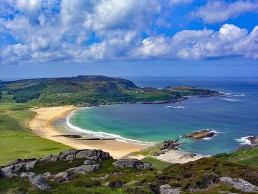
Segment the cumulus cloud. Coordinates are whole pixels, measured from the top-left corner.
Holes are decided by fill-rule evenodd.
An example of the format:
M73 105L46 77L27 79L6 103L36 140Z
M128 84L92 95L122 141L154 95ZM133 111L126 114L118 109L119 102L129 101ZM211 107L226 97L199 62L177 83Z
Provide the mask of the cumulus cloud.
M220 1L214 0L216 1L210 1L205 5L199 8L193 15L196 17L201 18L204 22L212 24L213 23L218 23L226 21L228 19L237 17L242 14L244 13L253 12L258 12L258 2L256 1L241 1L243 0L232 2L228 2Z
M229 24L225 24L218 31L210 30L186 30L176 33L172 38L156 37L148 38L142 41L141 47L136 49L137 57L148 58L157 57L161 57L167 59L179 59L194 60L221 57L237 56L242 57L257 59L258 48L257 44L258 40L258 27L255 27L249 35L246 29L241 29L235 25Z
M167 5L182 3L190 3L190 0L179 1L175 0L160 1L154 0L84 0L27 0L5 0L5 5L11 13L12 17L9 18L10 13L0 15L0 31L12 38L11 43L0 47L0 64L6 64L29 63L43 63L56 61L69 62L107 61L116 60L137 60L160 59L174 59L195 60L220 57L238 56L247 58L258 59L258 50L257 46L258 36L258 27L255 27L252 32L248 33L246 29L240 28L235 25L229 24L223 25L218 31L205 29L199 30L186 30L180 31L172 35L166 35L155 31L155 24L171 27L171 24L166 24L162 19L162 9Z

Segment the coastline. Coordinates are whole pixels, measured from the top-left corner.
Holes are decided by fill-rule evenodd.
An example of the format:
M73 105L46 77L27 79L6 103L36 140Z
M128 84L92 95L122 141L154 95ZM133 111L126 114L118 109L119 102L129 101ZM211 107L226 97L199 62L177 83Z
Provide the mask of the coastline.
M132 152L135 152L143 150L149 147L151 145L143 145L138 143L134 143L124 142L113 140L79 140L61 136L73 133L71 134L77 133L67 127L60 129L53 127L52 123L57 121L61 119L65 119L71 112L80 109L73 106L61 106L57 107L44 107L32 109L31 110L37 113L35 117L30 121L29 125L33 133L43 138L49 139L69 146L75 149L101 149L104 151L108 152L116 159L121 158L127 155ZM92 135L88 138L93 137Z
M67 124L67 117L80 108L72 106L61 106L57 107L45 107L30 109L38 114L30 121L29 125L33 133L43 138L49 139L69 146L75 149L100 149L104 151L109 152L114 159L125 158L133 158L142 159L145 157L142 155L137 155L133 156L129 155L133 152L143 151L153 145L149 144L140 144L139 141L133 142L129 142L114 140L95 140L76 139L63 136L66 135L81 135L85 138L89 139L99 137L89 134L83 133L74 129L70 128ZM171 163L185 163L191 161L197 160L207 156L196 154L189 158L190 153L179 150L171 150L159 156L155 156L154 158Z

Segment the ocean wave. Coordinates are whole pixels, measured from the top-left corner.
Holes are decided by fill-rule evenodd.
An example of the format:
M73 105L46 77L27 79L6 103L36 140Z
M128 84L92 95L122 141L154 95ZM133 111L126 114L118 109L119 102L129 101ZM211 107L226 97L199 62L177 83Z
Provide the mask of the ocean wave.
M119 135L103 132L98 131L93 131L86 129L81 128L73 125L70 121L71 117L75 114L75 111L72 111L67 117L66 121L66 125L72 130L76 132L78 132L94 136L100 138L114 138L118 141L125 142L135 143L142 144L151 145L149 144L154 144L154 142L150 142L137 140L126 138Z
M232 96L236 97L243 97L247 95L244 94L236 94Z
M238 139L234 139L237 141L241 144L244 145L252 145L251 141L247 139L249 138L247 137L251 137L249 136L244 136L246 137L242 137Z
M180 106L165 106L165 108L169 108L180 109L184 109L186 107Z
M222 101L233 102L242 102L242 101L237 99L231 98L225 98L221 99Z
M223 93L225 92L222 92L223 95L230 96L232 93L227 92Z

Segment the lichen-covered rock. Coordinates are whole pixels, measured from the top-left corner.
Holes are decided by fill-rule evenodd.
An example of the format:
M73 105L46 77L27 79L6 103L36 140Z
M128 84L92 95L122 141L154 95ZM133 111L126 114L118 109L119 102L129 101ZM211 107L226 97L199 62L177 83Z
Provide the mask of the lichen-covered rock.
M11 178L17 177L18 175L14 173L7 171L5 172L4 170L3 173L4 177Z
M258 192L258 187L240 178L233 178L233 179L229 177L221 177L219 180L222 182L227 184L233 187L242 191L243 192L254 192L254 193Z
M166 184L167 185L161 185L160 188L160 194L180 194L180 189L178 188L172 189L170 185Z
M32 186L33 186L41 190L51 190L51 189L50 185L46 182L45 178L41 175L36 175L36 174L32 172L29 172L25 173L21 173L20 177L24 177L28 178L28 179Z
M147 168L150 168L151 166L151 164L149 163L145 163L139 160L135 159L121 159L114 162L113 161L113 166L117 168L137 168L143 170Z

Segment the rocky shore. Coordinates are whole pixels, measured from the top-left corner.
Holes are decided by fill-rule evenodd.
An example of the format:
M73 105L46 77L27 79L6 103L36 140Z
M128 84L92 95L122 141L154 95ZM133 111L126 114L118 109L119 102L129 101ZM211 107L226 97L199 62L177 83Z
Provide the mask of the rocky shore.
M249 142L251 143L247 145L245 145L239 146L237 150L238 151L242 150L246 150L254 148L258 148L258 136L249 136L244 139L247 140Z

